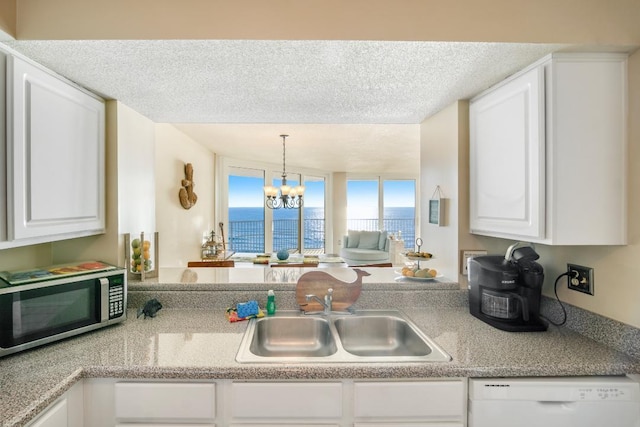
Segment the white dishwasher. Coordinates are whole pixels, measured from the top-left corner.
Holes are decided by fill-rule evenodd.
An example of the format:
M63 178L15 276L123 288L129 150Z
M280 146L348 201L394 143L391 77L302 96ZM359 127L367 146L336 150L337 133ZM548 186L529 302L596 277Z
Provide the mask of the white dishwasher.
M627 376L609 377L525 378L471 379L469 383L468 427L640 427L640 384Z

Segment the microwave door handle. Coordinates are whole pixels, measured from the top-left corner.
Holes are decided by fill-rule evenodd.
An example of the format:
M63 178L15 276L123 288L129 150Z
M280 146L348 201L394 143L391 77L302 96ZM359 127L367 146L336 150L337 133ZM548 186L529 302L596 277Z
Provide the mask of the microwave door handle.
M108 278L99 278L100 286L100 304L101 316L100 321L105 322L109 320L109 282Z

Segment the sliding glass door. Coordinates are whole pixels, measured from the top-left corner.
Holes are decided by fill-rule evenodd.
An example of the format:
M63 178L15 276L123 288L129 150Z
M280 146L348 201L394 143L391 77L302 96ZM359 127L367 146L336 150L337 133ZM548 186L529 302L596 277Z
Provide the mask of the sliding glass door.
M275 252L284 249L292 253L320 254L325 252L326 232L326 177L320 176L293 174L289 173L287 177L287 185L298 186L302 179L305 190L303 207L298 209L270 209L265 206L264 188L267 170L248 167L227 166L227 210L229 248L235 252L252 253ZM268 181L278 189L281 184L280 172L269 172Z
M325 204L326 192L325 183L325 179L321 177L306 176L304 181L305 189L304 207L302 211L303 219L303 226L302 230L303 236L303 252L310 254L320 254L325 252L326 211Z
M397 236L401 235L405 243L405 247L410 248L414 247L416 224L416 181L412 179L386 179L378 177L372 179L347 179L347 228L351 230L365 230L369 231L380 230L386 231Z
M264 171L260 170L234 167L230 169L228 177L228 234L229 248L236 252L260 253L265 251L265 212L263 188L264 184Z
M383 180L383 229L396 235L401 235L404 241L406 248L414 248L415 237L416 212L415 208L416 202L416 186L414 180Z
M272 210L272 220L271 225L272 235L272 250L276 252L284 249L292 253L300 252L300 219L301 209L291 209L281 208ZM294 187L300 185L300 180L299 175L289 174L287 177L287 185ZM272 185L278 189L281 185L281 178L273 178Z

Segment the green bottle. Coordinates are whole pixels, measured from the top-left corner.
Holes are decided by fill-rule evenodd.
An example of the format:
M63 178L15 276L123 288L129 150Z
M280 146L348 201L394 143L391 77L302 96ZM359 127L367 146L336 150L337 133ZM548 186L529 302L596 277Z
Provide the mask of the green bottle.
M273 290L269 290L268 293L268 297L266 306L267 312L268 315L272 315L276 313L275 295Z

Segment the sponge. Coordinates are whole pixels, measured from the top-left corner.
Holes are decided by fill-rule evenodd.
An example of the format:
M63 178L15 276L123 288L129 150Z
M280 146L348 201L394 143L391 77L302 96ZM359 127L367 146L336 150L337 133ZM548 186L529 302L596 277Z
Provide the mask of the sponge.
M237 310L237 314L239 318L244 318L250 316L259 314L258 302L255 300L251 300L245 303L238 303L236 308Z

